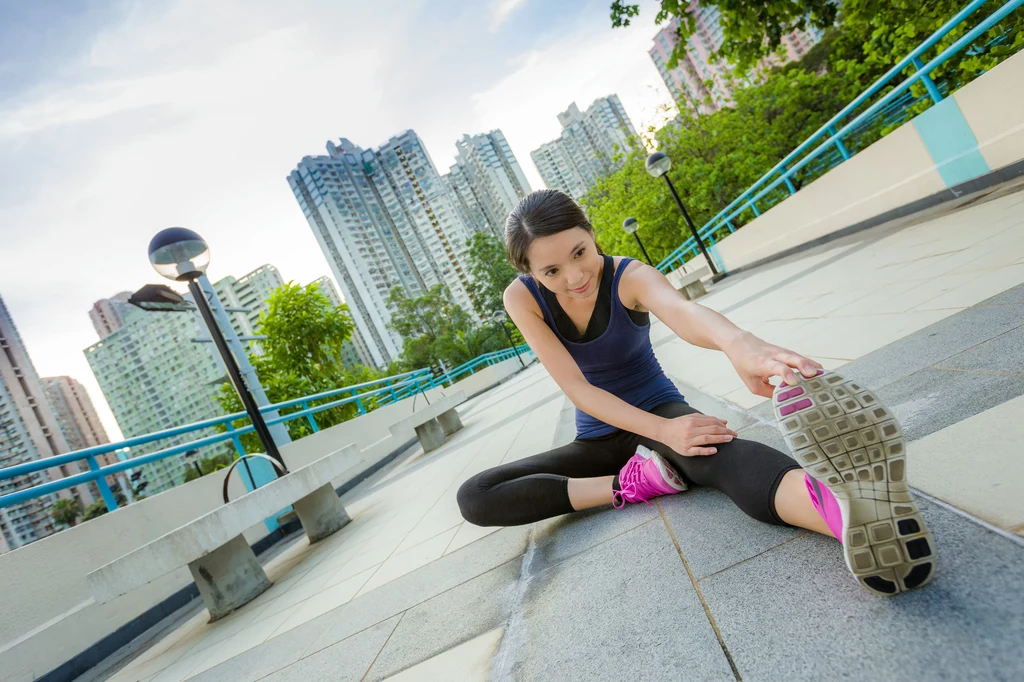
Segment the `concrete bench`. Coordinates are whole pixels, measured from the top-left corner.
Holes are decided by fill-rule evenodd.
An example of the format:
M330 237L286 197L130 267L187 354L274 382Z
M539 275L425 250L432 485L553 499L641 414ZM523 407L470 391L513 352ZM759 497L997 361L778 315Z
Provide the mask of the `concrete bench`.
M456 406L466 401L466 396L462 390L429 405L394 424L390 428L391 435L400 438L407 437L410 431L414 431L424 452L425 453L438 448L444 444L446 437L464 427L455 409Z
M706 265L690 273L684 274L673 282L676 289L688 300L693 300L706 294L707 292L702 280L711 274L710 270Z
M354 474L362 469L360 450L353 444L266 484L196 519L89 573L87 579L96 602L102 604L142 586L187 564L210 615L210 622L220 619L253 599L272 585L242 533L287 506L293 505L311 544L328 536L347 524L350 519L331 482L349 471Z

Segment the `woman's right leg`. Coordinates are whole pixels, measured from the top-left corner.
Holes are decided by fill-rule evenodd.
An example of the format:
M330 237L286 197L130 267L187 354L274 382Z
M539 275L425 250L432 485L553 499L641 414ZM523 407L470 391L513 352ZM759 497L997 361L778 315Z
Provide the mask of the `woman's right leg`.
M602 438L578 440L547 452L488 469L468 479L459 489L457 498L463 518L478 526L506 526L521 525L591 507L611 503L613 479L635 452L629 444L631 434L620 431Z

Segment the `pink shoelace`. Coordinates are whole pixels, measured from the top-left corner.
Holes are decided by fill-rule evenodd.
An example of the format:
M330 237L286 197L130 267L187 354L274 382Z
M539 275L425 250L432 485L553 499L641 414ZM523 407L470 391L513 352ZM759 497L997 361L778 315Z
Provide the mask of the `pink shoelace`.
M613 492L613 508L620 509L624 507L627 502L637 502L642 500L637 498L643 486L650 487L643 469L643 462L635 462L631 460L619 475L620 490ZM641 499L648 504L653 504L647 499Z

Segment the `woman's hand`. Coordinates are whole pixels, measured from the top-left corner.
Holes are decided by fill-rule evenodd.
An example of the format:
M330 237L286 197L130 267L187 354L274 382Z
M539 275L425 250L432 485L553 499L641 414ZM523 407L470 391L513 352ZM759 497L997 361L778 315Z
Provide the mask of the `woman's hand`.
M806 377L814 376L823 365L789 350L770 344L747 332L743 332L736 340L723 350L747 387L752 393L770 398L773 394L774 388L769 382L770 377L780 376L786 384L794 384L798 381L794 370L798 370Z
M718 451L713 445L728 442L737 436L736 432L726 427L727 421L716 417L699 414L691 414L665 420L657 440L681 455L688 456L711 455Z

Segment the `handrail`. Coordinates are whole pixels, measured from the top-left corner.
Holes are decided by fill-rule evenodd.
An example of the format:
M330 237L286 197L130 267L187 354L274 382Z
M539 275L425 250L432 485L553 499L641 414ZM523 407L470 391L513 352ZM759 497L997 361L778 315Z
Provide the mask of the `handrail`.
M873 116L919 81L924 82L930 99L937 102L942 98L940 91L930 79L929 74L967 46L1008 14L1024 4L1024 0L1010 0L927 63L922 65L921 55L934 46L951 31L990 0L972 0L909 54L900 61L772 168L700 228L698 234L702 240L709 238L714 245L714 233L727 226L730 232L736 231L731 221L749 208L759 215L756 202L786 182L791 195L796 192L789 179L812 161L821 157L831 146L839 148L842 163L853 156L843 145L842 138ZM910 65L917 70L837 131L835 126L854 110L863 104ZM688 252L697 253L696 243L692 235L656 266L663 273L670 272L683 262L683 255ZM789 165L798 157L823 137L823 141L797 163ZM769 183L770 177L780 171L780 175Z
M61 490L95 481L103 488L107 488L103 497L110 511L119 508L106 486L105 477L193 450L233 440L240 456L246 455L238 437L255 431L251 424L236 428L231 424L235 421L248 418L247 413L243 411L123 440L23 463L0 469L0 480L10 479L85 459L90 470L0 496L0 509ZM360 400L384 394L384 398L378 398L377 404L384 405L446 383L451 384L451 379L474 370L477 366L494 364L514 355L514 350L510 348L482 355L436 378L428 367L261 407L258 411L266 413L299 406L303 409L266 420L268 426L304 418L309 419L314 431L318 430L314 417L316 413L356 401L362 413L366 412ZM207 429L226 424L227 431L182 443L154 452L100 467L94 457L128 448ZM345 398L314 406L308 404L342 394L348 394ZM358 391L385 382L389 384L375 389Z

